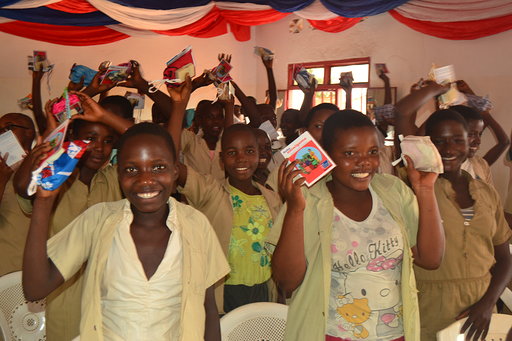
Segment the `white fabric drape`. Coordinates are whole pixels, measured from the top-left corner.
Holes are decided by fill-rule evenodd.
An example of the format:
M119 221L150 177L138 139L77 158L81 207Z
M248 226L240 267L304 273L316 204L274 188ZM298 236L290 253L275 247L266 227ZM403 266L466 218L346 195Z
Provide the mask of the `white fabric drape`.
M408 18L424 21L439 22L447 22L470 21L486 19L512 14L512 1L508 0L460 0L456 1L440 0L436 1L420 0L412 0L396 8L396 12Z
M153 30L166 30L179 28L193 23L204 17L216 5L212 2L203 6L180 8L169 10L160 10L129 7L121 5L105 0L88 0L92 5L105 14L127 26L140 29Z

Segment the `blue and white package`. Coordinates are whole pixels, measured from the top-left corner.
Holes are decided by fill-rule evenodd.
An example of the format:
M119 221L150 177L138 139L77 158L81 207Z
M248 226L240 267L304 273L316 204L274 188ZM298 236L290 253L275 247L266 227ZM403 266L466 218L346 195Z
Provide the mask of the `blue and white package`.
M84 77L84 81L83 85L88 86L98 71L92 69L88 67L82 65L78 65L74 64L72 68L70 73L69 78L72 82L77 84L81 82L82 77Z
M79 160L87 149L88 142L77 140L78 141L65 142L63 146L65 150L58 159L45 165L43 165L32 173L32 179L27 192L30 196L36 192L37 186L41 186L44 190L52 191L61 186L71 174L76 166Z

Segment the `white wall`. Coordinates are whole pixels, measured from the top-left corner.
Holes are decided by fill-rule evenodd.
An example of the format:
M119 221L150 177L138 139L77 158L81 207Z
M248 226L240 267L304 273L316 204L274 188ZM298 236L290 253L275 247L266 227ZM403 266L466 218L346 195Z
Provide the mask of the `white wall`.
M308 24L300 34L288 34L288 24L293 15L272 24L252 28L252 40L242 43L238 42L229 34L223 36L207 39L178 36L174 37L165 36L130 38L111 44L86 47L73 47L56 45L12 36L0 32L1 47L0 52L0 114L19 110L15 101L30 93L31 81L30 75L26 68L26 57L34 50L46 50L50 59L56 66L51 78L51 97L57 97L67 83L69 69L73 62L95 67L102 61L108 59L115 63L125 62L129 59L136 59L141 63L144 76L147 80L160 79L166 61L188 45L192 45L198 73L215 65L217 53L225 52L234 54L232 75L247 93L263 100L267 84L266 75L260 61L251 53L254 45L269 47L276 55L274 68L278 89L285 89L287 80L287 65L291 63L330 60L358 57L371 57L371 62L386 62L390 71L391 84L398 87L398 98L406 94L411 84L426 75L432 63L439 65L454 64L458 77L466 80L477 94L489 94L495 106L493 114L507 132L511 129L512 121L509 117L508 103L510 84L512 77L512 31L472 41L452 41L435 38L414 31L399 23L387 14L381 14L367 19L346 31L334 34L311 29ZM508 182L508 169L500 159L492 167L494 178L501 195L505 195ZM202 98L214 98L214 90L210 88L196 91L191 100L191 108ZM481 150L487 150L494 141L491 133L485 132ZM371 71L371 86L381 86L381 80ZM43 99L49 98L48 90L43 86ZM125 88L111 92L124 94ZM145 107L150 108L150 100Z
M0 39L3 47L0 51L0 59L2 63L0 70L0 115L9 112L20 112L16 100L24 97L31 92L31 75L27 69L27 55L31 55L33 50L46 50L50 61L56 65L51 75L50 82L51 96L48 92L45 75L42 88L43 106L47 98L59 97L68 82L69 71L73 63L85 65L95 69L103 60L109 60L116 64L134 59L140 62L144 78L149 81L162 78L162 73L168 60L188 45L192 45L197 75L201 74L204 69L210 69L218 64L217 53L224 52L234 55L232 75L248 93L254 93L256 89L255 77L257 72L253 66L259 61L252 53L254 40L242 43L235 40L231 33L208 39L195 38L186 36L178 36L174 37L161 35L145 37L132 37L113 43L104 45L81 47L62 46L13 36L0 32ZM216 93L213 87L200 89L193 93L190 103L190 107L194 107L199 100L207 98L213 99ZM146 97L146 107L143 114L144 119L150 118L151 101ZM124 88L114 88L110 93L123 95L127 91L134 91Z
M295 34L288 33L288 24L292 16L272 24L258 27L256 31L256 43L266 47L275 52L274 70L276 75L278 89L285 89L287 85L287 65L293 63L333 60L360 57L370 57L372 63L387 63L392 85L398 87L398 99L408 93L409 87L421 77L425 77L433 63L439 66L454 64L457 76L467 82L477 94L489 95L494 104L493 114L508 133L512 126L509 103L512 77L512 31L507 32L484 38L468 41L455 41L440 39L419 33L398 22L387 14L370 17L353 27L343 32L335 34L314 30L307 23L302 32ZM501 158L492 167L495 184L503 197L506 193L509 170ZM492 134L487 131L484 134L481 150L486 151L495 143ZM257 84L258 94L263 94L267 86L266 75L258 72ZM370 79L370 86L382 86L382 82L371 68Z

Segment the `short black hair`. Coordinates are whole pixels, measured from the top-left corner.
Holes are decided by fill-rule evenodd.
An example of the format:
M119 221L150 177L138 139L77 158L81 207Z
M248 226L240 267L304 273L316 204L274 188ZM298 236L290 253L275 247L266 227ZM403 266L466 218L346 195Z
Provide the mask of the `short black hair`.
M457 111L450 109L444 109L435 111L426 121L425 124L425 135L430 136L437 125L445 121L454 121L459 123L463 126L465 131L468 132L468 125L465 119Z
M321 103L311 108L303 122L303 127L307 127L310 123L314 115L320 110L331 110L336 112L340 109L335 105L331 103Z
M482 116L479 111L474 108L468 106L462 105L457 105L449 107L449 109L457 112L468 122L472 120L483 120Z
M109 96L105 97L99 101L100 105L110 110L111 105L119 110L111 110L115 114L129 120L133 120L133 106L130 101L126 98L122 96L118 95Z
M118 151L118 155L120 155L125 144L127 140L136 136L141 135L152 135L157 136L162 138L169 149L173 157L173 161L177 161L177 155L175 146L173 141L169 133L161 126L157 124L150 122L141 122L130 127L120 138L117 145Z
M344 109L346 110L337 111L325 121L323 130L321 143L326 150L330 151L335 141L337 135L344 131L352 128L367 127L375 129L375 126L369 117L358 111L350 109Z
M234 124L224 129L221 140L221 145L223 150L224 148L224 144L228 137L229 136L233 133L238 132L244 132L247 134L252 135L257 141L257 137L254 128L248 125L241 123L237 123L239 124Z

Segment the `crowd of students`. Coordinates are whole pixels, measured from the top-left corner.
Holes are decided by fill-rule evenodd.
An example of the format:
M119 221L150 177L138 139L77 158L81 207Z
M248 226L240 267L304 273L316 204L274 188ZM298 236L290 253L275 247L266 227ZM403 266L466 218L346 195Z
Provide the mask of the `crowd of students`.
M197 104L190 127L187 107L192 91L213 84L207 74L185 80L182 85L153 93L135 61L130 77L122 83L105 86L97 74L89 86L70 83L68 89L79 97L84 113L72 117L68 139L88 140L87 150L66 182L53 192L39 188L33 197L26 193L32 174L51 147L37 138L33 120L24 114L10 113L0 117L0 132L11 130L27 153L23 161L11 169L6 163L6 155L0 156L0 275L23 269L23 289L28 300L47 299L47 340L70 340L79 335L84 340L220 340L219 316L251 302L281 302L289 305L285 339L290 341L399 340L435 340L436 333L462 317L469 317L463 327L469 340L484 339L501 292L512 279L512 258L509 249L512 203L504 208L491 180L489 167L507 148L511 140L489 113L461 105L435 111L421 128L415 125L416 111L426 102L447 91L447 87L427 80L393 106L391 102L389 77L382 73L387 101L374 120L350 107L350 88L346 88L346 109L327 102L312 106L315 82L306 90L301 110L286 109L278 125L276 113L277 94L271 60L262 59L269 81L268 102L259 104L234 82L235 97L204 99ZM275 154L303 131L309 131L338 165L330 174L308 189L294 163L276 163ZM444 174L416 170L412 159L406 156L407 166L391 166L400 146L385 147L383 141L390 125L396 134L429 136L441 156ZM115 85L134 88L153 100L153 122L134 123L132 106L123 96L108 96L108 91ZM40 91L42 72L33 72L33 112L38 131L44 136L57 126L50 112L54 99L42 107ZM492 129L498 141L482 158L476 154L484 128ZM281 130L285 139L273 142L260 125L267 121ZM460 91L473 93L466 83L458 81Z

